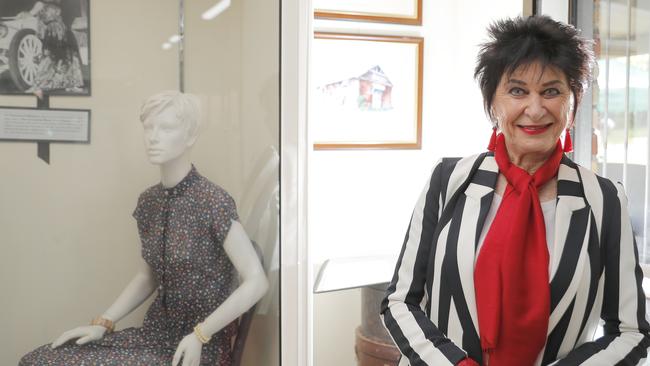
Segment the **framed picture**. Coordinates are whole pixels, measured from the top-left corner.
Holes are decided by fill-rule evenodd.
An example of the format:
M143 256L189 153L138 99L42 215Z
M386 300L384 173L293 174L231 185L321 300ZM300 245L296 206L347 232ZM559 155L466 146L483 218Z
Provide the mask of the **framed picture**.
M421 149L422 88L423 56L423 38L325 33L316 33L312 48L312 90L310 123L315 149Z
M90 61L89 0L3 0L0 9L0 94L32 94L37 92L47 95L90 95Z
M374 22L395 23L413 25L422 25L422 0L318 0L314 0L315 18L338 19L358 21Z

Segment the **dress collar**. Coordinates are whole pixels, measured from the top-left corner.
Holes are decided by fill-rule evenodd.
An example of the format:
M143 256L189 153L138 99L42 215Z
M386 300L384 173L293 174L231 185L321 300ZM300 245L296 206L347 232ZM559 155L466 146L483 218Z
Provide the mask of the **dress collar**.
M162 194L166 196L174 197L183 195L189 188L193 186L198 179L199 175L193 163L189 172L179 183L174 186L169 188L165 188L160 182L158 185L159 189Z

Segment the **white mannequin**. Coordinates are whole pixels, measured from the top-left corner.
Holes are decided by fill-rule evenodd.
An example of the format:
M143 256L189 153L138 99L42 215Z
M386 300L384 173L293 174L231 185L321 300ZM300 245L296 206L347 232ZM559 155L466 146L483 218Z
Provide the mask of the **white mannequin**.
M155 114L145 108L141 117L144 129L144 142L150 162L160 167L161 183L166 188L171 188L178 184L191 170L190 151L198 136L198 101L196 97L185 94L180 98L184 101L178 105L162 105ZM226 254L241 277L241 284L221 305L200 324L202 334L207 337L211 337L254 305L267 292L268 282L256 252L241 224L234 219L223 244ZM152 270L142 259L140 269L111 306L101 316L116 323L142 304L156 289L158 285ZM172 361L173 366L179 365L182 358L182 366L199 366L203 344L193 332L182 339L177 348ZM64 333L51 344L54 349L72 339L78 338L76 343L80 345L101 339L108 329L99 325L88 325L75 328ZM155 103L177 97L180 93L171 91L160 93L148 101ZM180 121L177 117L179 113L183 116Z

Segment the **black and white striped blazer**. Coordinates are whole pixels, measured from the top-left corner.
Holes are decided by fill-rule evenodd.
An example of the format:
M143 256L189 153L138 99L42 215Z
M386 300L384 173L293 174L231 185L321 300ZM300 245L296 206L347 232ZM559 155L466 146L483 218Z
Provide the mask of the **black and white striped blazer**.
M645 297L641 286L643 275L638 263L638 256L623 191L611 182L576 164L564 155L558 172L555 232L549 271L550 279L551 311L546 344L534 365L636 365L641 363L650 344L650 329L645 312ZM498 175L498 168L492 153L485 153L461 159L444 159L437 164L415 207L394 274L381 308L383 322L403 355L399 365L431 366L455 365L468 355L478 362L482 361L473 277L478 241L491 204ZM592 341L599 319L604 319L604 336Z

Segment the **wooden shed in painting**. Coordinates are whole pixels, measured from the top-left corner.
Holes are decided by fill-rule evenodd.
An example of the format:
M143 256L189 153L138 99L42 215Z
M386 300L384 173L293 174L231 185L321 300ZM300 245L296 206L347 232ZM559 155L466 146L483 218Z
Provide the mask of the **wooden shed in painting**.
M369 69L364 73L359 76L327 84L317 88L326 95L335 99L338 105L345 108L353 107L361 110L372 111L383 111L392 109L392 92L393 84L378 65Z

